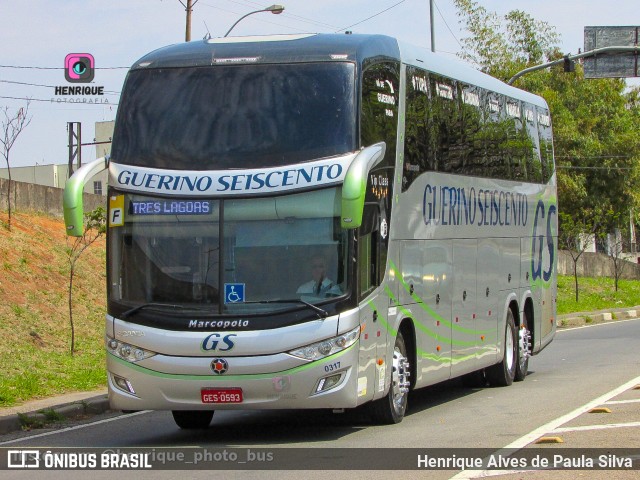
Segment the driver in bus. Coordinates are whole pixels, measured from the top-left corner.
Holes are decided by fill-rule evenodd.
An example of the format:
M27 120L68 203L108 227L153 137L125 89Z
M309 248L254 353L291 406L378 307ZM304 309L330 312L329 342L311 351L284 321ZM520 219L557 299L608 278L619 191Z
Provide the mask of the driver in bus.
M342 294L340 287L333 282L333 281L326 277L326 273L327 265L325 259L321 256L313 256L311 263L311 270L312 280L301 285L295 293L303 295L312 295L318 297L331 297L338 296Z

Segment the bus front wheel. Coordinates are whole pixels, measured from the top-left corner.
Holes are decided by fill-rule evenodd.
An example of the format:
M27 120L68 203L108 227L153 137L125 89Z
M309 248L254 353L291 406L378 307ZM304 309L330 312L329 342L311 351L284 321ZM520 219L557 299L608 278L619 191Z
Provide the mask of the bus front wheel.
M401 422L406 411L408 395L410 383L408 378L410 375L410 366L405 342L402 333L398 331L394 347L393 362L391 376L391 383L388 394L384 397L371 403L370 409L371 417L375 423L384 424L395 424Z
M182 429L207 429L213 417L214 411L212 410L206 410L204 411L172 411L173 417L176 424Z

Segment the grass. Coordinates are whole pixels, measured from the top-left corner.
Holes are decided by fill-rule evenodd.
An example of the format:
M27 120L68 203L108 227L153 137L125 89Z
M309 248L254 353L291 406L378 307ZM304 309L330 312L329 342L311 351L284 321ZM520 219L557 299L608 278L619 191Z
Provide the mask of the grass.
M558 292L557 311L558 315L580 312L585 312L616 308L634 307L640 305L640 280L619 280L618 290L616 293L613 279L604 277L594 278L578 277L579 302L575 302L575 285L573 276L558 276Z
M74 356L70 355L70 331L67 302L68 274L69 268L66 253L67 245L62 221L43 215L18 213L12 218L12 230L0 229L0 314L0 407L14 406L29 400L76 391L93 390L106 385L104 340L105 283L104 242L97 243L85 252L78 262L78 272L74 285L74 319L76 330L76 350Z
M47 409L39 410L40 417L32 416L22 413L17 413L22 429L25 430L29 430L41 428L53 423L62 421L66 418L62 414L50 408Z

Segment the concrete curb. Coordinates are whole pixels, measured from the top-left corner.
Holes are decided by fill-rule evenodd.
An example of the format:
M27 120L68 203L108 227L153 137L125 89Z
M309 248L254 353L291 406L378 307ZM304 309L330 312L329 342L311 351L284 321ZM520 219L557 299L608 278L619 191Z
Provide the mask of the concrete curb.
M573 323L583 321L587 318L589 318L595 322L599 323L613 321L615 317L616 320L627 319L631 319L640 317L640 306L636 306L638 307L602 310L594 312L579 312L557 316L556 320L556 324L559 328L562 324L563 320L569 323Z
M100 414L110 410L108 396L104 393L97 395L93 392L68 396L56 397L43 401L44 405L40 408L29 409L29 404L17 408L0 411L0 435L20 430L29 425L38 425L39 429L43 425L71 419L76 419L83 416ZM79 400L69 401L69 397L80 396Z

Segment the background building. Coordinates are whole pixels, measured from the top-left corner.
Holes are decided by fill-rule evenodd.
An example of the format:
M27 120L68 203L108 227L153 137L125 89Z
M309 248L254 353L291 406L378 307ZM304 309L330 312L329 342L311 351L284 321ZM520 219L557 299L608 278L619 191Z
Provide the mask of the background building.
M69 167L68 163L40 165L36 162L33 166L11 167L11 179L14 181L34 184L63 189L68 176ZM100 158L110 153L111 145L110 141L113 133L114 125L114 121L109 121L105 122L96 122L95 127L95 138L96 158ZM93 177L86 185L84 191L88 193L106 196L108 173L106 170ZM8 171L6 167L0 169L0 178L8 179ZM83 165L92 160L82 160ZM74 170L78 170L78 165L74 165Z

